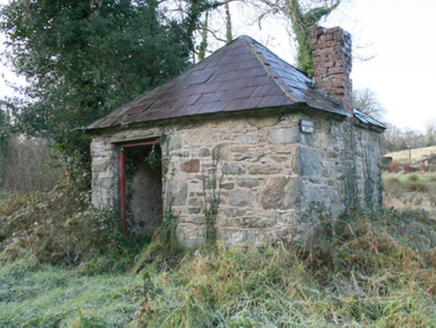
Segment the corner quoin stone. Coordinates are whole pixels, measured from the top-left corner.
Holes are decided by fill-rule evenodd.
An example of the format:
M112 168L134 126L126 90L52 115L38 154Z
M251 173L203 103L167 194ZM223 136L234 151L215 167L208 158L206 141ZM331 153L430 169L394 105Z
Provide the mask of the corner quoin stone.
M264 210L270 209L274 209L287 210L293 207L296 207L299 203L299 183L298 179L279 177L269 178L261 197L261 203Z
M301 146L300 151L300 161L299 166L300 170L299 171L302 177L303 176L307 176L311 177L320 175L320 160L318 156L313 152Z

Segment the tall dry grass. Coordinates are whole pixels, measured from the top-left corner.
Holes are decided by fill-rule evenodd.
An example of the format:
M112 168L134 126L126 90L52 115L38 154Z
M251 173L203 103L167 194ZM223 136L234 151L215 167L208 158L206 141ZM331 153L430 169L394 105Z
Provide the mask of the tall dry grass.
M310 245L287 245L280 243L266 247L229 248L222 245L214 252L207 252L200 249L185 256L177 269L161 271L151 265L145 267L144 291L146 295L137 319L131 326L140 323L148 327L288 327L367 326L390 327L436 327L436 244L435 221L424 213L387 211L376 217L362 216L351 221L334 221L324 223L322 237Z
M0 261L12 261L27 258L36 258L39 262L70 267L80 266L86 274L90 274L114 270L118 271L126 269L143 244L132 235L127 238L120 232L121 220L116 212L108 210L99 212L90 205L89 194L81 184L72 179L71 175L65 177L49 192L38 191L25 193L21 192L0 191Z

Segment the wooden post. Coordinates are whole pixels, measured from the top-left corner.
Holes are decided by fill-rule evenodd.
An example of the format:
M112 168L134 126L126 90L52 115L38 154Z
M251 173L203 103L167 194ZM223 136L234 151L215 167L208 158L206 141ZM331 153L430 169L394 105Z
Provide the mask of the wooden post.
M121 148L119 152L118 170L119 176L119 186L120 208L120 212L122 219L122 225L121 230L123 234L127 234L127 224L126 201L126 180L125 171L126 155L124 149L125 148Z
M409 151L409 165L411 165L411 148L410 144L408 145Z

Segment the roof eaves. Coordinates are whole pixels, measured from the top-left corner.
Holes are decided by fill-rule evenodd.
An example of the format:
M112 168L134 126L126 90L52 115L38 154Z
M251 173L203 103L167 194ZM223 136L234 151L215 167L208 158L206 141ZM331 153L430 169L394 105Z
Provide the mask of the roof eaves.
M387 126L367 114L364 113L356 108L353 108L354 117L360 122L369 126L369 128L373 127L375 128L383 131L387 129Z

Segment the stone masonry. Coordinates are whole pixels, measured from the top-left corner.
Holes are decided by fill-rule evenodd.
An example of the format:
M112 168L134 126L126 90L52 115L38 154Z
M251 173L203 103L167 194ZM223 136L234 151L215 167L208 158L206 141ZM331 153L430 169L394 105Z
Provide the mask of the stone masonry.
M335 218L345 210L346 179L353 172L360 202L363 207L373 207L380 203L380 169L378 165L380 154L377 147L379 134L356 126L350 123L320 114L309 116L300 112L265 110L249 117L238 114L224 114L214 118L179 119L170 125L149 124L133 129L119 129L101 134L93 139L91 146L92 154L93 187L92 198L93 204L100 209L113 206L118 202L118 183L117 162L119 146L124 143L136 140L150 140L165 135L166 141L162 146L162 156L167 157L168 171L163 188L167 193L164 197L164 206L169 206L178 219L177 235L180 242L188 247L202 244L205 230L203 210L205 205L204 183L210 175L214 154L219 154L218 166L219 190L221 198L217 220L218 238L232 245L270 243L280 239L293 240L304 238L309 230L318 220L316 216L307 217L308 210L314 203L321 203L330 209ZM314 134L306 134L299 131L298 121L303 118L313 120L315 127ZM365 195L365 182L372 180L371 201ZM350 140L357 140L355 147L349 148Z

